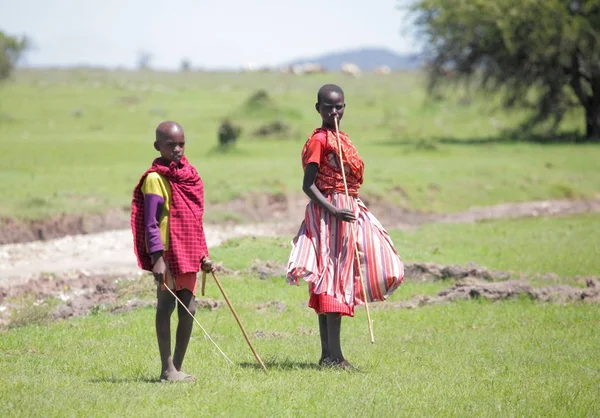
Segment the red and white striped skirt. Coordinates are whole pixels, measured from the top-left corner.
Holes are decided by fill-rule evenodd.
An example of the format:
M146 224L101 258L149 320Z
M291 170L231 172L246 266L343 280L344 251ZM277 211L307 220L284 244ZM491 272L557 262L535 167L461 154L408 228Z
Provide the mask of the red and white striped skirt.
M287 283L298 285L299 278L309 282L310 299L309 304L317 313L336 312L353 317L354 307L363 303L365 299L360 282L359 267L361 268L368 302L383 301L397 289L404 279L404 265L396 251L389 236L378 220L369 211L359 198L335 193L325 197L335 206L352 209L357 216L357 220L353 223L344 222L334 217L312 200L307 206L304 220L293 242L293 247L288 264L287 273ZM354 250L355 237L358 245L359 261Z

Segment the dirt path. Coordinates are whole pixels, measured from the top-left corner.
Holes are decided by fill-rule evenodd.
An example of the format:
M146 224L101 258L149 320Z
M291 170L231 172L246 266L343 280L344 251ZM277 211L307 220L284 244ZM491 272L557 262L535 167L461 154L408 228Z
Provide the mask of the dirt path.
M87 276L109 274L134 274L139 272L133 251L133 238L130 230L126 229L86 235L75 235L47 241L38 241L0 246L0 287L7 284L18 285L38 276L42 273L51 273L78 276L82 275ZM206 229L206 237L209 248L217 246L224 241L231 238L249 235L260 236L270 236L283 234L290 231L280 225L260 224L250 225L220 226L212 226Z
M131 233L129 228L84 235L69 235L61 238L0 246L0 285L21 283L42 273L85 275L107 274L111 273L126 274L139 272L133 254ZM464 212L442 215L407 212L380 202L367 202L372 210L388 229L400 228L404 229L431 222L458 223L466 223L487 219L563 215L587 212L600 212L600 200L586 201L547 201L505 204L481 208L474 208ZM206 233L209 247L213 247L228 239L246 235L264 236L285 235L292 236L296 230L302 217L304 200L286 198L282 199L272 199L264 197L249 203L230 202L227 209L244 211L245 218L255 222L242 225L206 225ZM264 223L265 213L275 219L276 223Z

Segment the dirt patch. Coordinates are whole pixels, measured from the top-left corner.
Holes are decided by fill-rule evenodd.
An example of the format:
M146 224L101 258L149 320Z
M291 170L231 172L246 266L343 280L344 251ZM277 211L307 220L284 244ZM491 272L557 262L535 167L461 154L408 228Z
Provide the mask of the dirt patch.
M155 305L155 286L150 276L137 275L133 277L124 277L115 275L91 276L80 272L60 276L44 274L39 277L17 285L0 287L0 326L16 326L87 315L102 312L121 313L128 312L134 309ZM207 309L212 311L221 307L223 302L208 298L196 299L198 309Z
M253 337L258 339L263 338L285 338L289 337L289 334L275 331L258 330L254 332Z
M435 222L450 223L468 223L483 220L529 217L568 215L589 212L600 212L600 200L553 200L549 201L545 201L514 203L509 203L485 207L481 207L473 208L463 212L442 215L438 215L435 219Z
M197 309L204 309L208 310L213 311L223 306L223 303L217 300L209 298L204 298L202 299L196 299L196 305Z
M412 309L423 306L450 302L457 300L464 300L481 298L493 301L503 300L520 297L526 297L543 302L564 303L582 302L591 303L600 303L600 282L596 278L591 278L586 281L586 288L580 288L564 285L555 285L539 288L534 288L524 280L513 280L501 282L483 283L473 279L461 283L457 283L451 287L438 293L436 297L420 296L415 296L411 300L388 303L383 306L390 308L407 308Z
M290 224L295 224L297 229L304 216L304 211L309 199L305 196L296 194L275 193L277 194L257 193L250 193L241 198L235 199L225 203L213 204L207 204L207 212L212 211L216 213L229 213L246 222L270 222L274 223L284 221Z
M297 327L297 334L300 335L307 335L311 336L318 335L317 331L314 329L308 329L303 327L299 327L298 329Z
M136 259L133 251L133 238L129 229L84 235L71 235L49 241L36 241L27 243L11 244L0 246L0 287L10 282L14 285L25 282L30 278L37 278L41 272L52 272L58 274L77 274L82 271L91 276L96 276L117 273L124 276L135 274L139 272ZM228 239L243 236L268 236L281 235L285 229L273 224L248 224L244 225L214 225L206 226L205 233L208 247L213 248Z
M37 298L45 298L54 297L66 301L76 297L97 291L100 296L110 293L115 293L115 284L121 279L117 276L103 276L89 277L84 273L80 272L75 275L65 275L61 277L51 274L41 274L39 278L30 280L23 284L0 287L0 303L2 303L7 299L21 297L25 295L33 295Z
M71 270L58 274L41 274L23 281L8 281L0 282L0 328L8 326L18 326L98 313L103 312L124 313L141 307L154 306L155 287L150 276L140 271L134 273L97 275L84 270ZM275 276L283 276L286 270L283 266L273 262L262 262L257 259L252 267L243 271L231 270L220 264L216 266L218 275L252 274L262 279ZM256 309L261 312L274 312L281 313L286 310L286 305L278 300L257 305ZM196 299L197 309L215 310L223 307L223 301L208 298Z
M466 266L454 265L445 266L433 263L414 263L405 265L405 278L409 280L422 281L455 280L463 279L468 277L488 281L496 281L507 280L511 277L509 273L497 271L491 271L487 269L471 263Z
M274 277L282 277L286 275L286 269L285 265L272 261L267 261L255 260L252 265L250 269L251 273L256 275L262 280Z
M154 306L155 286L150 276L139 274L126 276L112 275L93 275L80 271L61 275L44 274L20 284L8 283L0 286L0 327L18 326L104 312L122 313L143 307ZM584 302L591 303L600 303L600 281L596 278L587 278L585 289L559 284L534 289L526 280L504 280L509 274L501 272L491 272L475 265L462 266L446 266L429 263L406 264L406 279L419 281L452 280L456 284L434 296L416 296L407 301L389 302L379 305L383 308L411 308L468 299L485 298L493 301L525 296L540 301L560 303ZM275 300L255 305L258 312L284 313L287 309L286 303ZM257 267L268 265L275 276L283 276L282 266L272 262L256 263L253 267L243 272L223 269L228 274L257 273ZM209 298L196 299L198 309L216 310L224 306L222 301ZM280 337L275 333L261 334L259 338ZM556 275L548 275L548 280L559 280ZM301 335L306 330L298 330Z
M362 199L388 229L409 229L422 224L435 222L448 223L467 223L489 219L566 215L587 212L600 212L600 200L583 201L567 200L513 203L470 209L463 212L448 214L437 214L409 211L375 196L363 195ZM110 230L129 229L129 210L114 209L101 214L65 214L50 219L36 220L20 220L12 218L0 218L0 245L52 239L70 235L89 234ZM227 220L207 221L207 225L215 225L249 223L271 223L278 224L277 231L283 234L295 233L303 218L308 198L301 194L284 194L250 193L242 197L225 203L207 203L207 214L227 214Z
M284 303L280 301L268 301L270 302L262 303L257 305L256 309L258 312L265 313L270 311L274 312L281 313L285 312L287 307L286 307L285 303Z
M99 214L65 214L48 219L28 220L21 220L13 218L4 218L0 219L0 245L11 243L20 243L41 240L48 240L74 234L88 234L110 230L123 229L129 227L130 217L129 212L123 210L115 209Z
M88 314L92 311L97 312L113 309L118 312L125 312L142 304L135 298L118 303L119 295L125 293L118 290L119 281L124 280L120 277L108 276L89 277L82 274L77 277L59 278L52 275L43 275L39 278L20 285L0 288L0 304L4 308L0 318L0 322L6 323L11 322L13 326L27 321L27 316L35 317L37 322L43 318L39 317L40 312L45 312L47 319L61 319ZM54 309L46 309L50 306ZM37 311L37 316L33 314Z
M151 306L155 306L155 301L134 299L131 299L122 304L114 306L110 309L110 312L117 314L129 312L135 309Z

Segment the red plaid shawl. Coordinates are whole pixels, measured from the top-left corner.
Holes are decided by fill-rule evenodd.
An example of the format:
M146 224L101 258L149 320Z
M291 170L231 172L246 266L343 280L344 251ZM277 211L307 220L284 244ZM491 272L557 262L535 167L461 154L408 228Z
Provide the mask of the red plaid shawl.
M144 198L141 188L146 176L152 172L156 172L166 177L169 181L172 191L172 199L170 203L169 226L169 247L167 253L167 262L170 272L174 275L199 271L202 258L209 255L204 233L202 220L204 208L203 193L203 183L196 170L189 162L184 155L178 163L172 162L167 167L161 158L155 159L152 165L141 178L133 193L131 223L134 240L134 249L140 268L152 272L152 263L146 247L144 221Z

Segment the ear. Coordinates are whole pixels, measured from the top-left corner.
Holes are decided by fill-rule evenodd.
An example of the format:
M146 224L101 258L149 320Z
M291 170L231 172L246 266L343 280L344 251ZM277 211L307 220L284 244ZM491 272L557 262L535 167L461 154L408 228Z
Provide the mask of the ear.
M320 103L318 101L315 105L315 108L318 113L320 113L320 111L319 107Z
M154 147L156 151L160 151L159 147L157 142L155 140L154 145Z

